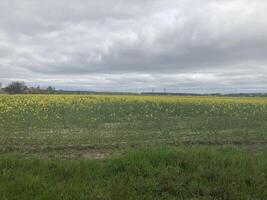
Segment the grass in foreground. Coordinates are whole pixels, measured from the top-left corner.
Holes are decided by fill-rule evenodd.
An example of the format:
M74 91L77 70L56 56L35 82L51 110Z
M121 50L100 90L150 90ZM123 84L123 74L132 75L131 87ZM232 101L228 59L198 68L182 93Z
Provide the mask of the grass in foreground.
M17 155L4 155L0 156L0 195L2 200L9 200L18 199L22 200L37 199L117 199L190 199L219 199L236 200L253 199L258 200L263 199L267 199L267 153L251 153L231 148L216 148L182 147L176 148L162 147L160 148L147 148L139 150L132 150L125 154L111 157L101 160L49 160L33 158L29 159Z

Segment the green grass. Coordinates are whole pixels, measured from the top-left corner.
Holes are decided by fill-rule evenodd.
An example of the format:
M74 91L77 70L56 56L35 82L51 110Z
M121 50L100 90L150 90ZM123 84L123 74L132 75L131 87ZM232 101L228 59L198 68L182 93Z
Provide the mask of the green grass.
M261 153L253 154L246 152L231 148L217 148L181 147L177 148L163 147L159 148L146 148L138 150L132 150L122 155L109 157L103 160L47 160L34 158L26 159L22 156L8 155L2 155L0 158L0 194L2 200L10 200L17 199L21 200L38 199L68 199L72 200L77 199L112 199L116 200L133 199L212 199L238 200L251 199L259 200L267 198L267 172L266 168L267 164L267 153Z

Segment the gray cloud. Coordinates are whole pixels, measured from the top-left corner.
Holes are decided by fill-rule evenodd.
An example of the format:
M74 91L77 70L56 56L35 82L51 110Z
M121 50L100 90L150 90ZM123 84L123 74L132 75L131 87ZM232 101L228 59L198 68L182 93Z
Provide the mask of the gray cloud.
M75 1L67 0L26 1L16 0L0 0L0 78L4 82L17 79L21 79L33 84L48 84L53 83L58 86L69 85L77 88L110 89L136 88L143 89L150 87L188 88L199 87L212 90L218 88L222 91L232 88L262 89L266 83L267 61L266 53L267 49L267 2L263 0L250 1L246 0L175 0L171 1L155 0L132 1L124 0L105 0L91 1L79 0Z

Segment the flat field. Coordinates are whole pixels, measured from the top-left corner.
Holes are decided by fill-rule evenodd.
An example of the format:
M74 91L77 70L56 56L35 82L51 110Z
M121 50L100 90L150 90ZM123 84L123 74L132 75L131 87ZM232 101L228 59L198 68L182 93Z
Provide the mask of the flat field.
M166 96L116 95L0 95L0 195L5 199L184 199L267 199L267 194L265 190L267 186L267 155L266 151L267 139L267 98Z

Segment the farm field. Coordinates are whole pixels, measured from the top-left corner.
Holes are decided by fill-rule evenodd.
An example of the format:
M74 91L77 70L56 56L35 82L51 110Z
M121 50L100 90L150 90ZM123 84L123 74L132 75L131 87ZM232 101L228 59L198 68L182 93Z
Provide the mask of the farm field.
M266 199L267 195L264 189L267 185L267 159L266 155L267 135L267 98L164 96L119 95L0 95L0 192L5 199L28 199L33 196L37 199L178 199L245 199Z

